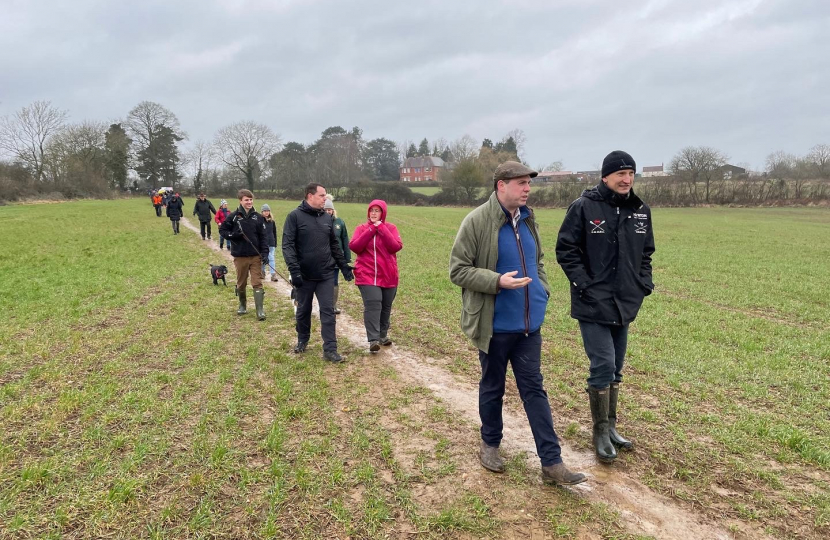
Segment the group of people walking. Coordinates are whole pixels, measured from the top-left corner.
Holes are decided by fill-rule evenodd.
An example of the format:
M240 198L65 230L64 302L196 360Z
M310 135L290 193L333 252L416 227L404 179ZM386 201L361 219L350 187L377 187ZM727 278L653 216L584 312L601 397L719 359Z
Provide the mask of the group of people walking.
M297 342L293 350L297 354L305 353L310 339L312 303L316 296L319 308L324 359L334 363L341 362L336 336L336 316L340 311L338 304L340 274L347 281L356 281L364 301L364 319L369 350L375 352L393 343L388 334L392 306L398 286L397 252L404 246L395 226L386 220L387 206L383 200L372 201L367 210L367 222L358 226L350 242L346 224L336 214L333 202L322 185L312 182L305 188L305 197L299 206L286 216L282 237L282 252L297 305L295 315ZM271 272L271 281L277 281L274 256L276 245L277 229L268 204L263 205L259 214L253 207L253 192L243 189L238 194L240 205L237 210L224 217L218 233L230 243L237 276L236 293L239 299L238 315L247 313L247 282L250 275L258 320L265 320L263 279L268 268ZM351 266L352 253L356 256L355 267Z
M462 289L461 328L478 350L481 375L479 386L479 411L481 422L480 462L486 469L499 473L506 469L498 450L503 437L502 409L508 363L512 366L517 387L534 437L545 483L569 485L586 481L585 474L572 471L564 464L541 371L542 328L550 294L538 224L527 202L535 171L516 161L506 161L494 171L492 196L464 218L451 249L449 279ZM632 191L637 165L628 153L614 150L603 159L600 183L584 192L569 206L557 237L555 255L570 284L571 316L577 319L589 365L586 391L592 417L592 442L599 462L614 463L618 449L631 450L634 444L617 431L620 389L623 378L629 324L635 319L645 297L654 290L651 261L655 248L650 208ZM309 183L302 203L285 217L281 249L296 302L295 320L297 337L294 353L305 353L310 339L312 300L318 298L324 358L333 363L341 362L336 336L340 276L357 284L364 304L363 316L369 351L374 352L392 344L389 334L391 312L399 281L397 254L404 246L397 228L387 220L388 207L382 199L369 202L366 221L357 226L350 240L345 222L337 216L332 199L321 184ZM238 192L239 208L229 213L224 199L217 212L201 193L193 213L199 216L202 237L210 240L210 212L215 213L220 235L234 258L239 315L247 313L247 282L250 275L258 320L265 320L263 279L268 268L273 281L277 280L274 264L277 230L268 205L263 205L260 214L253 207L253 192L243 189ZM176 234L182 201L176 193L166 204Z
M480 463L488 470L499 473L506 469L498 450L503 436L502 410L507 364L511 365L541 461L543 482L564 485L578 484L586 480L585 474L572 471L564 464L541 371L541 330L550 293L538 227L533 211L527 205L532 180L538 173L518 162L508 161L496 167L490 199L467 215L461 225L452 248L449 272L451 281L462 288L461 328L477 348L481 370L479 389L479 411L481 422ZM599 184L585 191L569 207L557 237L556 257L570 284L571 316L578 320L584 347L590 364L586 390L592 417L592 441L599 462L611 463L617 458L617 449L630 450L634 444L617 432L618 402L630 323L634 320L645 297L653 291L651 258L655 250L650 208L632 191L637 165L627 152L613 151L604 158Z

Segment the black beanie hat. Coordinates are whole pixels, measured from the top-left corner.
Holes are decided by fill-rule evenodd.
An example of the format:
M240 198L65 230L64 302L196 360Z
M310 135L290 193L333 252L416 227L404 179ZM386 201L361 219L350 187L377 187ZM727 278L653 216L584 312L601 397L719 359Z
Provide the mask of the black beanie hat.
M621 170L632 170L636 172L636 164L633 158L626 152L617 150L610 153L604 158L601 171L601 176L602 178Z

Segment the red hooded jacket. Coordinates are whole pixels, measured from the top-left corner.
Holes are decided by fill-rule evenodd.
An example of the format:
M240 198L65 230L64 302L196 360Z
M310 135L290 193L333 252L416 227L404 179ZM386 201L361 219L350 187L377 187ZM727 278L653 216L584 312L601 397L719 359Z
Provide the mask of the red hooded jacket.
M396 226L386 221L387 211L387 204L381 200L372 200L367 209L367 222L358 226L355 231L349 244L349 248L356 254L355 272L355 285L372 285L387 288L397 287L399 278L396 253L404 247ZM380 224L376 226L368 219L368 211L374 206L378 206L381 210Z

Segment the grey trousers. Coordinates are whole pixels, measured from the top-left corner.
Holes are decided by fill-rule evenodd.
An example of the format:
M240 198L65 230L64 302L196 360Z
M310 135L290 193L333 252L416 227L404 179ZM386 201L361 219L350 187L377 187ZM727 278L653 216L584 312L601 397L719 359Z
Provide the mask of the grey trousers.
M382 288L377 286L365 285L358 285L361 294L364 306L364 324L369 342L374 341L379 341L383 338L387 338L389 328L392 305L396 295L397 288Z

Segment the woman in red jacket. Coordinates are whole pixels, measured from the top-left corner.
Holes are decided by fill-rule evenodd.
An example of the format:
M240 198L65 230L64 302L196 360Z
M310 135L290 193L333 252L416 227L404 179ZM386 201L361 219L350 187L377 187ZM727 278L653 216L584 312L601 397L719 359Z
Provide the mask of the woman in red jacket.
M387 204L381 200L373 200L369 205L367 213L368 218L367 222L357 227L349 244L351 251L356 254L355 272L355 282L361 293L364 305L364 323L371 353L377 352L381 345L387 346L392 344L388 333L392 304L396 295L399 278L396 253L404 247L396 226L387 222Z

